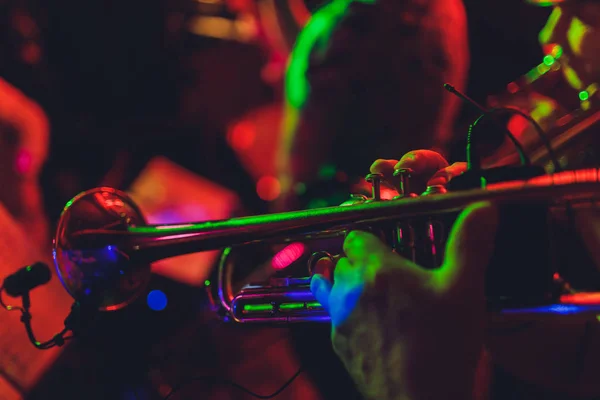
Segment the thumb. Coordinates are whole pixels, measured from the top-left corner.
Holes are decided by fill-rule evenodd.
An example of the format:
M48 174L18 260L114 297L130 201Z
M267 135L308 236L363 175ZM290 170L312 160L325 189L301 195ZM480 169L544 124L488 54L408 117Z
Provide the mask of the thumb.
M459 216L455 223L449 236L444 264L436 275L436 286L443 292L455 291L459 293L467 292L483 294L485 272L493 252L498 221L498 213L496 207L488 203L476 203L466 208Z

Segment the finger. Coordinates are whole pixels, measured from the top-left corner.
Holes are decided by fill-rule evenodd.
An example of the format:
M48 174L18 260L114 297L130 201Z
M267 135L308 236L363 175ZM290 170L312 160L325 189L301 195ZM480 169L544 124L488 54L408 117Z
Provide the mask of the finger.
M378 238L372 234L360 231L353 231L348 234L344 243L344 251L349 261L348 269L353 271L343 275L350 277L347 279L354 279L358 276L363 280L371 283L375 283L378 272L383 268L390 268L395 270L400 273L405 274L407 280L412 282L415 279L423 279L426 275L426 271L410 261L398 255L389 247ZM336 271L337 275L339 267L339 262Z
M472 293L483 294L485 271L493 252L498 219L497 209L489 203L477 203L470 206L461 213L454 225L448 239L445 262L442 267L435 275L435 281L436 287L444 292L456 291L460 293Z
M310 287L311 291L315 297L315 298L323 307L329 314L330 311L329 302L329 298L331 293L332 287L332 283L320 274L313 275L311 280Z
M361 266L365 266L370 263L381 261L381 257L386 253L391 252L391 249L378 238L371 233L360 231L351 231L346 237L343 246L343 250L351 264Z
M355 309L363 293L364 285L364 281L362 277L362 270L356 267L346 258L341 258L338 262L334 271L335 283L332 289L334 293L327 299L331 299L331 302L327 304L333 328L337 327L342 324L348 319Z
M321 275L330 281L333 281L333 272L336 264L339 259L339 256L334 256L333 258L327 257L323 257L318 260L315 264L313 268L313 273L316 274Z
M431 179L427 182L427 186L444 185L444 186L452 179L464 173L467 169L467 163L463 162L457 162L435 173Z
M343 257L338 260L333 273L335 283L341 286L346 286L355 284L362 280L363 271L364 267L362 264L355 264L351 263L347 257Z
M430 150L417 150L406 153L394 167L395 170L406 168L412 169L415 176L432 175L439 170L447 167L448 163L444 157L440 153Z
M398 160L386 159L378 159L370 166L370 172L374 174L383 174L386 179L392 179L394 171L394 167L398 162Z
M448 163L441 154L430 150L417 150L406 153L394 167L395 171L403 169L408 169L412 170L411 173L410 186L409 191L416 193L422 193L426 188L427 181L438 171L447 167ZM401 189L399 186L398 188L399 192Z

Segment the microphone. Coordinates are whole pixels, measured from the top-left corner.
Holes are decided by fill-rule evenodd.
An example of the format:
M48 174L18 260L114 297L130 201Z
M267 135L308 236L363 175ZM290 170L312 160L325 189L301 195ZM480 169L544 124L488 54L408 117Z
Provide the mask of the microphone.
M481 152L482 144L488 148L486 153L495 151L502 143L504 138L508 137L515 147L520 159L522 167L531 165L529 158L526 154L522 145L508 129L499 119L499 113L503 112L508 115L523 114L515 110L506 107L493 109L487 109L446 82L443 86L446 90L456 96L482 113L469 127L467 139L467 159L468 169L481 169L481 164L480 158L483 156L474 150L473 132L478 128L485 127L487 135L482 138L477 137L477 146ZM486 125L487 119L491 124Z
M488 110L472 99L465 94L461 92L451 85L447 83L446 82L443 86L447 91L458 97L464 101L466 103L476 108L482 113L486 113L490 110Z
M24 295L33 289L49 282L51 278L51 272L49 267L45 263L37 262L33 264L22 268L13 274L6 277L3 283L3 289L10 297L19 297Z
M51 278L51 272L49 267L44 263L38 262L22 268L13 274L5 278L0 290L0 305L7 311L21 311L21 322L24 324L27 336L32 345L39 350L46 350L57 346L59 347L64 345L66 340L71 339L82 330L87 327L97 313L89 311L97 311L97 305L91 309L89 304L82 305L78 302L74 303L69 314L64 322L64 329L48 341L41 342L36 339L31 323L32 316L30 312L30 299L29 292L33 289L49 282ZM22 307L10 306L6 305L2 299L2 292L6 292L10 297L21 297L22 301ZM65 336L68 331L73 333L69 336Z

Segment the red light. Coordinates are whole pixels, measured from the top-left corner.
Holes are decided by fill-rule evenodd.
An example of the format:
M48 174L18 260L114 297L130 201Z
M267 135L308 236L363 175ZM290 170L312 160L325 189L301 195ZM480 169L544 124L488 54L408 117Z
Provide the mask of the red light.
M518 92L519 88L519 86L514 82L512 82L507 85L507 90L510 94L514 94Z
M281 193L281 186L278 180L274 177L268 176L264 176L257 182L256 189L258 196L263 200L268 201L272 201L278 198Z
M344 172L342 171L338 171L335 177L337 181L342 182L346 182L348 179L348 175Z
M305 249L305 245L301 243L292 243L284 248L275 255L272 260L272 267L278 270L283 269L287 267L300 258L304 253Z
M32 157L31 155L28 151L24 150L20 150L16 158L16 169L19 174L24 174L22 175L28 174L32 166Z
M509 119L507 129L521 142L524 135L526 131L530 125L529 121L520 115L516 115Z
M256 132L254 124L245 121L235 124L232 128L228 133L227 138L230 146L237 151L243 151L249 149L253 144L255 140L256 136Z
M561 303L581 305L595 305L600 304L600 293L576 293L578 294L562 295L561 298Z

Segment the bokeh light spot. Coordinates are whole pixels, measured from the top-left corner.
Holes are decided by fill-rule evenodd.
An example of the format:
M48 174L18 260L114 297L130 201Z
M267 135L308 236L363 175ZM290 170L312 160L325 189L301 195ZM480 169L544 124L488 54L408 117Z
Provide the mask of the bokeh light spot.
M27 174L30 170L32 166L32 158L31 154L27 151L26 150L22 150L18 152L15 163L16 163L16 169L18 173L23 174Z
M155 311L161 311L165 309L167 305L167 297L165 293L160 290L153 290L148 293L147 298L147 304L149 308Z
M305 184L301 182L299 182L294 186L294 190L297 195L302 195L307 192L306 191L307 189Z
M229 144L234 150L239 151L243 151L248 149L254 144L256 136L256 132L254 124L250 122L244 121L236 124L231 128L227 135L227 139Z
M298 243L293 243L287 246L281 250L273 257L272 262L272 267L278 270L283 269L287 267L299 259L304 253L306 248L304 244L297 242Z
M257 195L263 200L268 201L272 201L278 198L281 193L281 186L279 182L275 177L269 176L264 176L258 180L256 187Z

